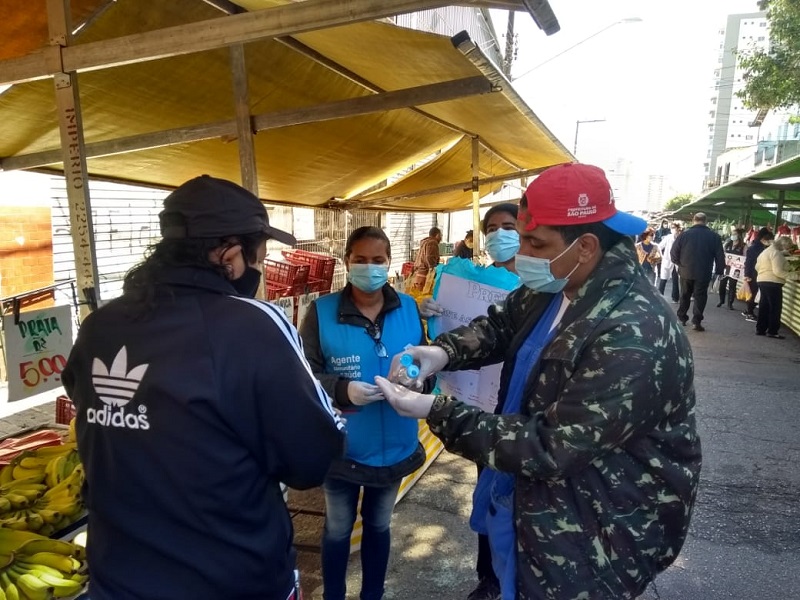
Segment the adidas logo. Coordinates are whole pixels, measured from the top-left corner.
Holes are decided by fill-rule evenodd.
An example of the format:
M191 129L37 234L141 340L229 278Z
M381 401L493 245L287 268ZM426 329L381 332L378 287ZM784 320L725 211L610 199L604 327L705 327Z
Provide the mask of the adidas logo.
M127 350L124 345L115 357L109 369L100 359L94 358L92 366L92 381L94 389L104 406L99 409L91 408L87 409L87 422L105 426L147 430L149 426L146 414L147 408L143 405L139 405L138 414L130 414L125 412L125 407L133 398L149 365L144 364L127 371Z

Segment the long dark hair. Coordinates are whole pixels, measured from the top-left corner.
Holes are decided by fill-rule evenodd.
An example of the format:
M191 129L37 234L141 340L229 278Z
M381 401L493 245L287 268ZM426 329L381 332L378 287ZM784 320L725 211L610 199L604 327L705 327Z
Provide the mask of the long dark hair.
M163 239L148 248L143 261L132 268L125 275L123 286L123 294L137 306L137 316L144 316L157 306L156 290L161 280L161 273L166 269L172 267L192 267L204 269L217 273L220 277L228 279L223 265L212 262L208 257L212 251L223 246L241 245L244 258L250 264L256 262L259 247L267 237L262 233L253 233L222 238L200 239Z

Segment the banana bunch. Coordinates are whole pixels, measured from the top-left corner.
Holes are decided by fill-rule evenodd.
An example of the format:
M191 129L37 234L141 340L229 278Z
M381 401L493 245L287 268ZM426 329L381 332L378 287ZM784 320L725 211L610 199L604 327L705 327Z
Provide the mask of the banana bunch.
M22 452L7 466L0 471L0 528L36 531L48 536L72 523L83 508L80 492L84 479L83 469L73 442L61 445L42 447L35 450Z
M0 600L43 600L73 596L79 593L88 579L87 566L83 558L83 551L80 547L70 543L47 538L29 532L0 528L0 569Z

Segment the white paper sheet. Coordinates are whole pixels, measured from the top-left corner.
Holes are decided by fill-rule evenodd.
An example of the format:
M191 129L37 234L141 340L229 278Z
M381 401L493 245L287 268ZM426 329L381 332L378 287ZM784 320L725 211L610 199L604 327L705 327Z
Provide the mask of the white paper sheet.
M475 317L486 314L489 306L504 300L509 291L472 281L446 273L442 273L435 299L444 309L443 316L436 319L436 333L446 332L469 323ZM498 364L482 368L478 371L461 371L440 373L438 380L440 390L444 394L454 396L460 400L478 407L487 412L493 412L496 405L502 365Z

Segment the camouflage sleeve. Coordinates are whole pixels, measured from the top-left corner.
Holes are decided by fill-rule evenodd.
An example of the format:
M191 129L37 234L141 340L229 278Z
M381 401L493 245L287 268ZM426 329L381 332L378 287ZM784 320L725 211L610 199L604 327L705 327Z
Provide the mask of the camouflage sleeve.
M450 359L446 370L452 371L474 369L501 362L516 336L529 330L541 314L552 294L540 294L522 287L509 294L504 302L490 306L486 315L475 318L470 324L439 335L431 344L441 346L447 353Z
M674 402L665 401L661 386L662 380L687 381L675 373L663 375L677 369L690 369L690 358L671 364L676 354L667 357L663 344L645 345L630 342L642 338L629 333L636 323L601 334L584 352L573 372L562 370L560 362L549 362L533 391L559 386L560 392L555 400L532 398L528 403L545 407L531 415L492 415L457 401L449 401L429 416L428 422L433 432L442 439L448 450L461 455L481 465L534 478L561 478L584 469L592 462L623 444L633 436L649 431L668 414L671 404L679 405L678 393L691 393L675 391ZM562 377L563 383L547 381L551 378Z

